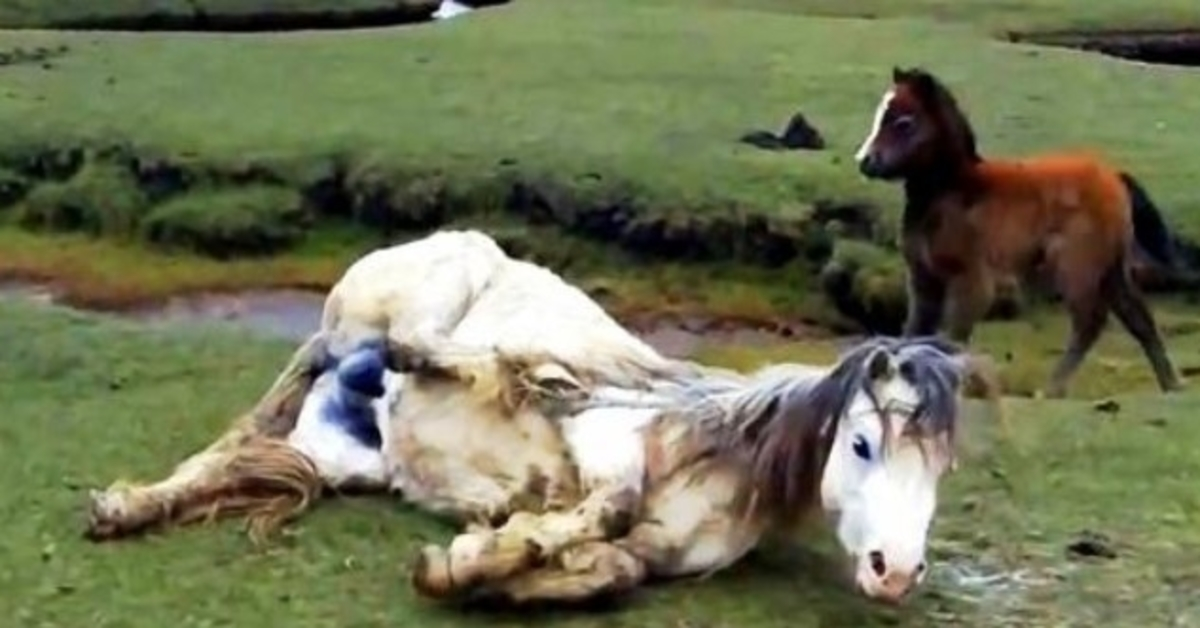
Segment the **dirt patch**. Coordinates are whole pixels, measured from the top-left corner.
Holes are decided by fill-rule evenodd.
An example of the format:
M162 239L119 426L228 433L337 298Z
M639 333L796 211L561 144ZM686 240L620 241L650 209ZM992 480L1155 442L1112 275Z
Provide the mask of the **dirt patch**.
M1059 31L1032 33L1009 33L1008 40L1012 42L1071 48L1102 53L1108 55L1147 63L1193 67L1200 66L1200 29L1179 30L1125 30L1103 31Z

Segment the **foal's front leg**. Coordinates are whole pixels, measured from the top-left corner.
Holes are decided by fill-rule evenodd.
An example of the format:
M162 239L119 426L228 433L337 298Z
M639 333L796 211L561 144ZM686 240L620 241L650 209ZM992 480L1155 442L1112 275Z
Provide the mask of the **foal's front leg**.
M954 276L947 284L948 300L947 306L948 332L950 339L963 345L969 344L976 324L986 315L994 300L995 284L993 277L985 269L977 268Z
M946 296L946 284L919 260L913 259L905 259L908 266L907 292L908 300L908 311L903 333L905 337L933 335L937 333L943 318Z
M297 350L288 365L252 411L239 419L216 441L179 464L167 478L151 484L116 482L103 491L91 491L86 537L95 541L115 539L167 523L185 523L227 512L252 512L252 532L263 533L280 520L303 509L320 492L320 481L310 461L283 440L294 427L304 399L325 356L324 337L318 333Z

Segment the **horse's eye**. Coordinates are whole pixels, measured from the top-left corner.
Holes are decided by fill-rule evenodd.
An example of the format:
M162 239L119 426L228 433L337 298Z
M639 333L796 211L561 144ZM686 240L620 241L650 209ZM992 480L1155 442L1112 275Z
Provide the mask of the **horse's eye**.
M871 457L871 454L869 446L866 440L861 436L856 436L852 445L854 453L860 458L865 461L870 461Z
M892 126L895 131L903 135L908 135L915 129L916 123L913 117L907 115L897 118L892 124Z

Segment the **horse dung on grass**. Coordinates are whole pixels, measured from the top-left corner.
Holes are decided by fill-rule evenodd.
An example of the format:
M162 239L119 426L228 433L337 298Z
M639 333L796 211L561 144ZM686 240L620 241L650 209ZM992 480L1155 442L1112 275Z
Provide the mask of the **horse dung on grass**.
M934 334L946 317L951 338L967 344L975 324L991 307L997 280L1046 273L1063 297L1073 327L1066 350L1051 375L1047 396L1064 397L1069 381L1102 332L1111 311L1140 344L1163 391L1178 389L1180 384L1147 303L1131 276L1131 258L1135 243L1165 268L1177 268L1170 233L1148 195L1136 180L1093 155L1082 153L1047 154L1016 160L985 159L978 152L971 124L940 80L923 69L893 69L893 82L878 104L871 127L855 157L862 175L874 180L903 181L906 198L902 230L902 250L908 269L909 310L904 330L905 335Z
M448 231L374 252L355 262L328 295L322 329L300 348L262 400L213 444L181 463L168 478L149 484L120 483L92 495L88 535L97 541L231 512L247 513L257 539L298 515L330 488L398 494L403 500L457 522L460 531L447 545L427 545L413 560L411 583L424 596L438 600L575 601L632 590L648 580L714 573L738 561L770 532L788 532L805 516L822 510L831 516L860 593L897 604L925 578L927 534L936 510L938 480L953 466L962 387L975 376L998 402L998 388L988 364L937 338L869 339L848 350L833 366L778 365L747 375L663 357L614 321L592 299L545 268L508 257L483 233Z

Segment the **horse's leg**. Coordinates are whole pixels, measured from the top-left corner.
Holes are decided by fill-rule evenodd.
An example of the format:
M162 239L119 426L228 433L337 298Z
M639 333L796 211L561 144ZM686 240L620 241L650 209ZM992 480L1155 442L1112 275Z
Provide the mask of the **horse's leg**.
M581 601L599 595L612 594L631 589L652 576L667 577L707 576L723 569L743 557L758 541L766 525L763 519L741 510L744 499L738 473L720 465L704 464L676 474L653 492L646 510L626 536L611 542L594 542L568 546L546 566L522 573L484 589L485 594L499 595L515 603L539 601Z
M312 463L282 440L294 427L301 407L318 369L325 359L323 337L318 334L301 346L268 391L250 412L240 418L216 441L177 465L170 476L158 482L144 485L118 481L103 491L92 491L87 536L93 540L114 539L169 522L185 523L227 512L251 512L252 532L264 532L274 525L304 509L320 490L320 480Z
M602 541L587 541L567 548L556 556L552 564L519 574L506 580L483 588L478 594L482 597L500 597L515 604L543 601L551 601L563 603L583 602L601 596L619 594L633 589L646 580L648 573L646 562L620 545Z
M904 337L934 335L940 326L944 315L946 295L946 283L939 277L934 274L918 259L906 259L908 270L907 288L908 310L903 330Z
M1062 290L1070 318L1071 330L1066 350L1056 365L1052 373L1046 395L1049 399L1065 397L1067 384L1079 367L1086 355L1094 345L1101 335L1107 322L1110 304L1106 302L1106 296L1097 282L1084 288L1062 283Z
M1151 364L1161 390L1165 392L1180 389L1182 386L1168 357L1162 340L1153 317L1143 295L1133 282L1127 268L1119 267L1112 271L1106 279L1105 291L1113 312L1121 323L1138 342Z
M574 508L568 512L515 513L501 526L495 530L477 527L455 537L447 549L432 544L421 550L412 572L412 581L415 588L426 596L439 598L466 593L476 588L508 578L558 554L568 547L582 542L607 540L623 534L636 514L640 492L632 488L613 485L593 491Z
M951 340L964 345L969 344L976 324L984 317L994 301L995 287L994 276L985 268L978 267L955 276L948 284L948 303L947 307L948 333Z

